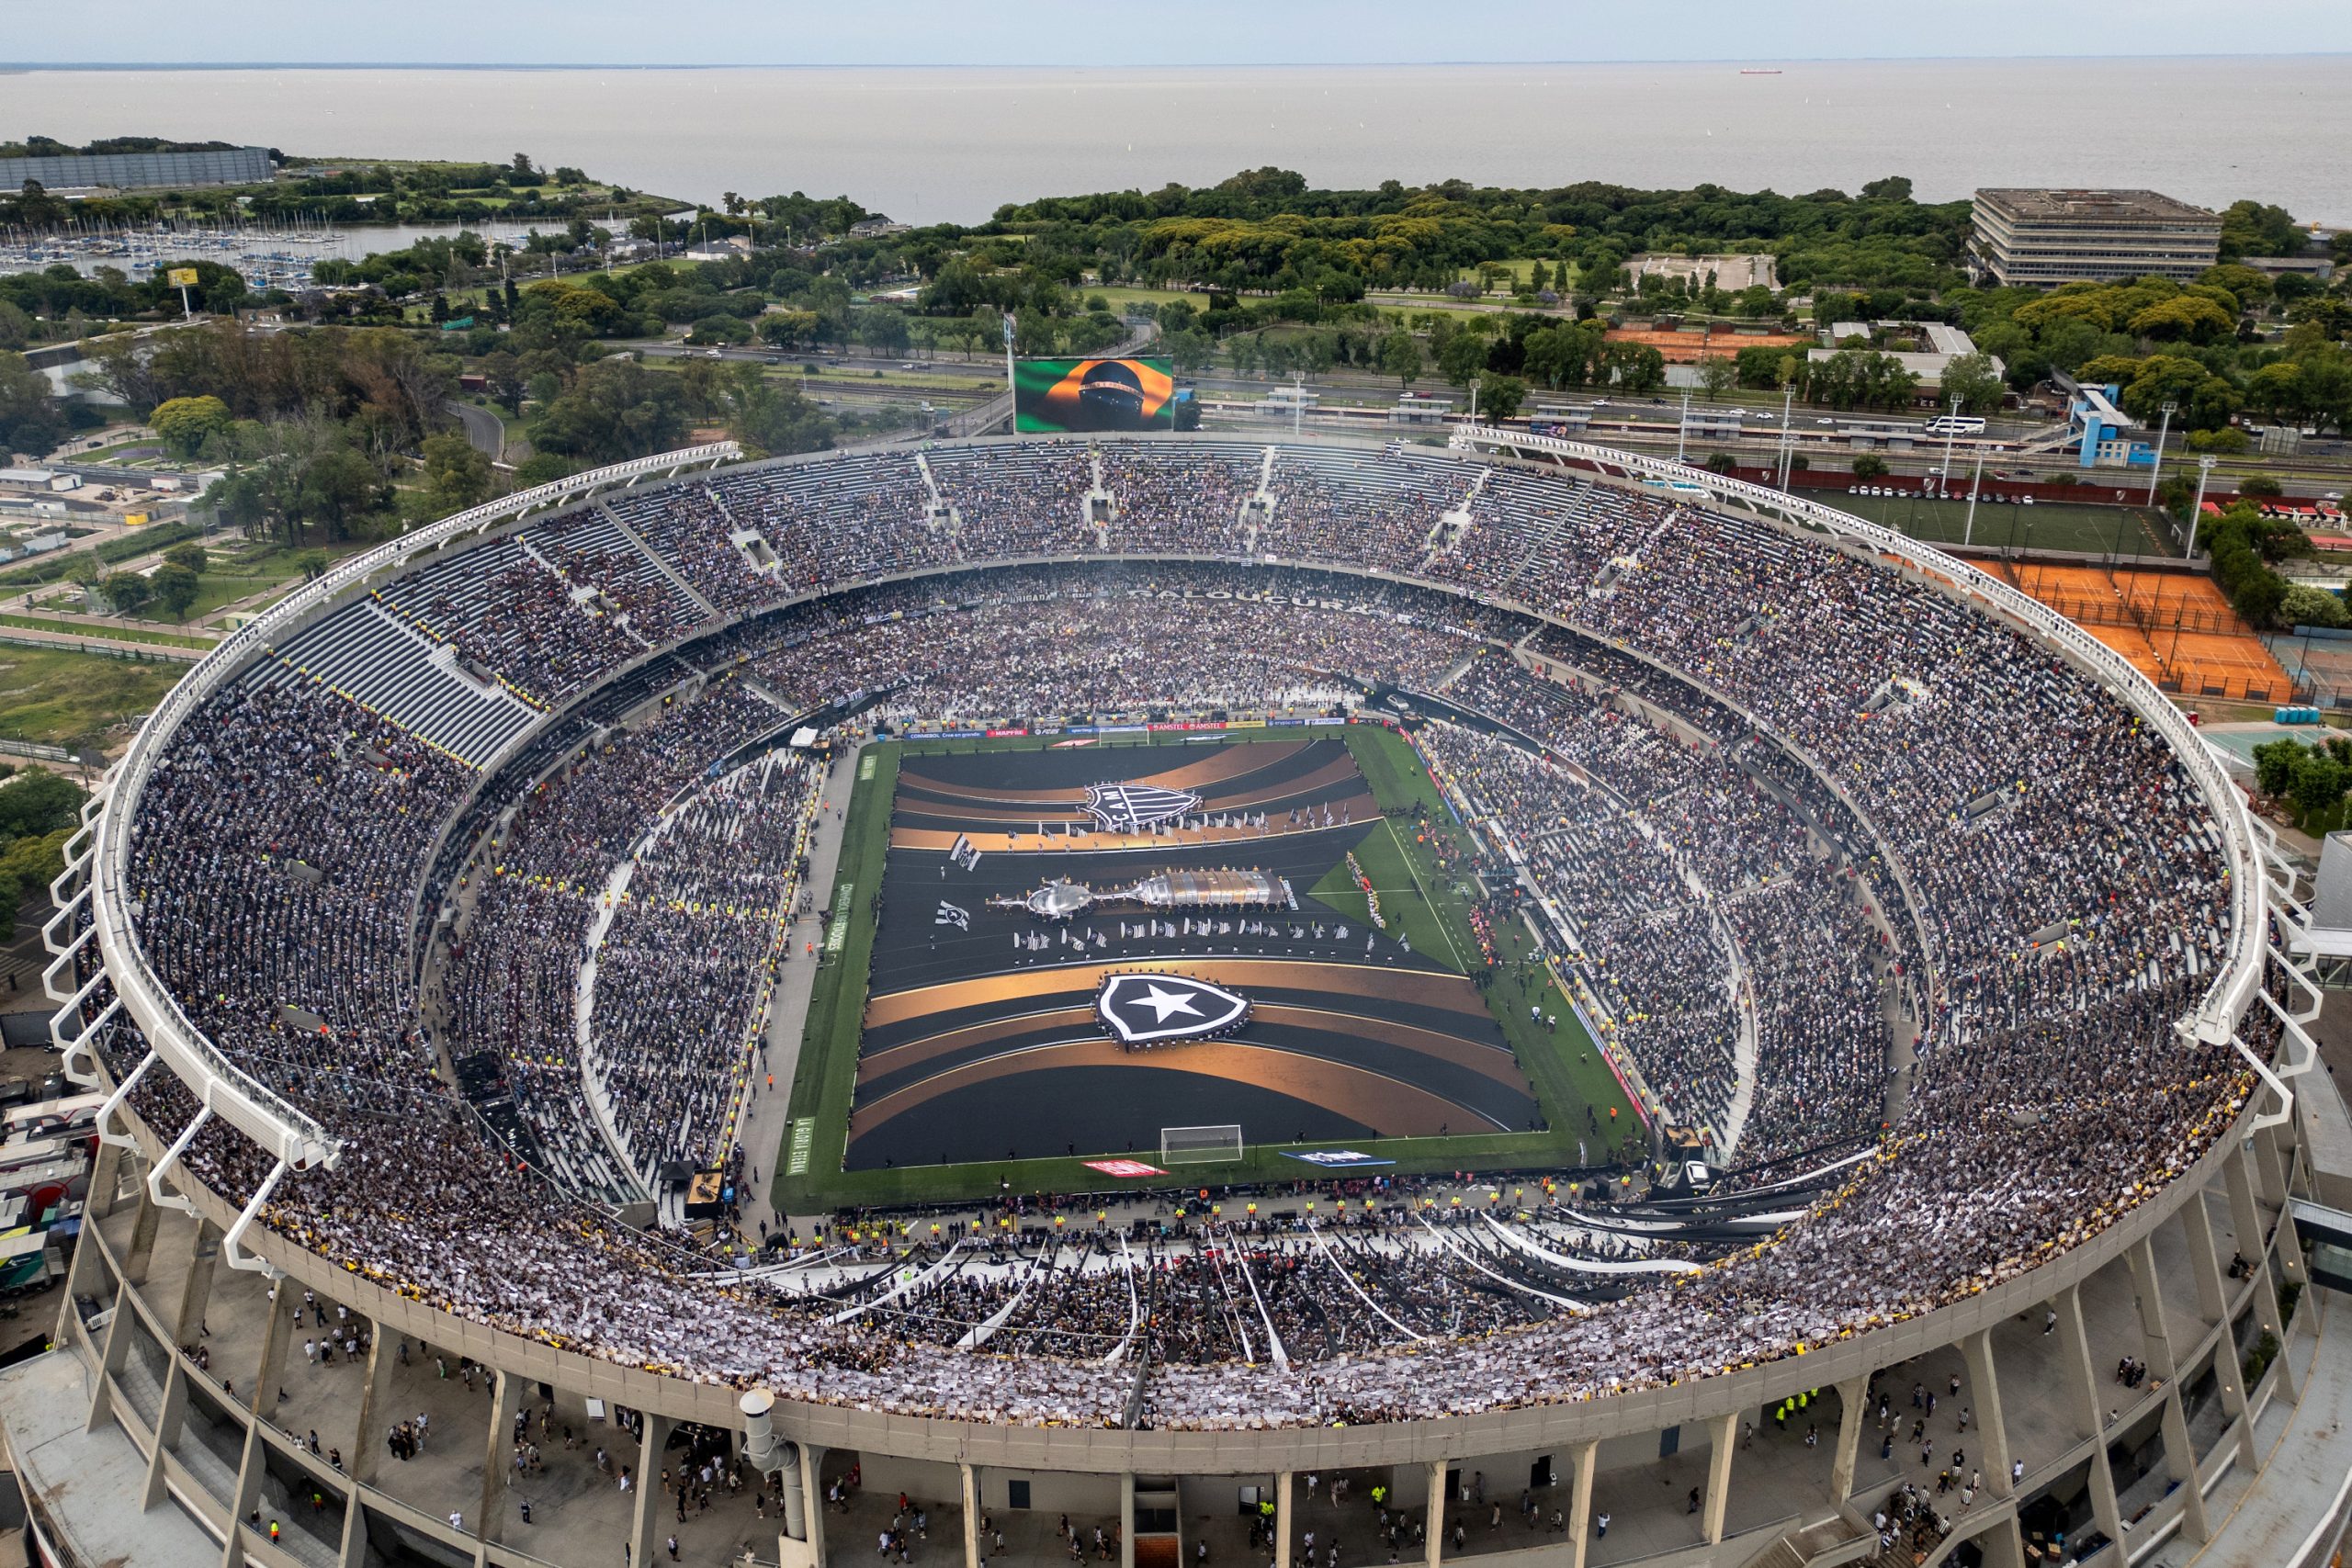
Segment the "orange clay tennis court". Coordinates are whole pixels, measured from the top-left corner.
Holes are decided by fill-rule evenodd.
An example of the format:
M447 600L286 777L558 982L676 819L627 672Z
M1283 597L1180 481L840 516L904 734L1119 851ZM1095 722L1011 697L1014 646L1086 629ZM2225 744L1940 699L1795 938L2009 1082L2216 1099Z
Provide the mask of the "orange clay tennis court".
M1813 336L1783 333L1610 328L1603 335L1608 343L1630 343L1657 348L1668 363L1695 363L1705 358L1733 355L1745 347L1764 347L1792 350L1800 355L1816 343Z
M2285 671L2211 579L2195 573L2120 570L2023 562L1980 563L2098 637L2164 689L2188 696L2213 696L2255 701L2285 701L2292 685Z

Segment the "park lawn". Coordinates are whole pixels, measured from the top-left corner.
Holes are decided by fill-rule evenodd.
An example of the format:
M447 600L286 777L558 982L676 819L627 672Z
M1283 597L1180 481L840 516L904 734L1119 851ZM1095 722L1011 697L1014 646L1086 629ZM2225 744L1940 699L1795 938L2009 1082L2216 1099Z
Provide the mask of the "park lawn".
M152 709L188 667L185 661L126 658L66 649L0 645L0 735L20 739L66 745L104 744L110 726L138 718Z
M93 626L82 621L13 613L0 614L0 626L37 630L100 641L126 641L206 650L215 646L215 639L178 634L158 628Z
M1001 389L1002 377L997 367L986 361L975 360L968 368L952 366L921 368L915 371L886 370L830 371L805 377L806 389L812 394L830 389L853 389L863 386L902 387L914 389L964 392Z
M1172 302L1187 303L1198 311L1206 309L1207 299L1205 295L1180 290L1123 286L1086 288L1078 291L1081 299L1090 299L1100 295L1116 312L1133 305L1148 304L1156 308Z
M870 371L829 369L820 373L807 373L788 351L775 351L785 355L785 363L772 366L739 359L710 361L695 355L646 355L640 363L649 370L675 374L696 362L717 365L730 372L742 364L753 364L767 379L786 379L809 397L853 395L861 389L967 394L1002 390L1002 373L985 359L975 359L968 367L944 364L934 369ZM755 351L759 345L734 345Z
M260 542L209 550L211 558L200 578L198 596L182 623L199 621L226 605L266 590L287 588L300 579L301 569L296 562L297 551L277 543ZM325 551L331 562L372 547L370 542L348 540L312 547Z
M1570 291L1556 280L1555 275L1565 264L1547 258L1508 258L1495 264L1509 269L1515 285L1526 285L1537 259L1543 259L1547 276L1547 286L1565 295ZM1482 282L1478 266L1474 264L1458 268L1457 278L1476 284ZM1489 298L1500 299L1504 297L1496 295ZM1571 274L1577 270L1570 266Z

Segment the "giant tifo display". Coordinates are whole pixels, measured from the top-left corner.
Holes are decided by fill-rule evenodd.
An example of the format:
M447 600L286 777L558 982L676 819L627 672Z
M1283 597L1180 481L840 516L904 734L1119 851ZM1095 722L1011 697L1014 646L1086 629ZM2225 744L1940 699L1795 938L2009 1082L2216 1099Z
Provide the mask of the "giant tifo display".
M1700 476L1648 487L1641 460L1588 453L1581 469L1350 445L1009 440L666 472L437 527L337 574L211 658L155 717L114 783L96 837L83 1009L168 1172L253 1213L254 1229L472 1323L615 1363L866 1409L1018 1423L1226 1427L1392 1421L1620 1395L1796 1355L2000 1288L2129 1221L2233 1126L2278 1037L2260 984L2263 881L2244 808L2176 712L2098 646L1966 567L1858 524ZM1197 1207L1153 1260L1149 1314L1113 1244L1045 1290L1012 1271L956 1279L953 1235L851 1274L741 1273L614 1215L675 1173L729 1160L772 977L820 961L848 1048L808 1040L793 1097L803 1181L868 1181L879 1168L1099 1155L1118 1170L1159 1164L1159 1133L1238 1126L1245 1160L1280 1144L1345 1168L1477 1135L1513 1200L1441 1218L1389 1200L1377 1240L1305 1244L1252 1276L1253 1223ZM1649 1152L1672 1133L1723 1173L1707 1224L1623 1223L1586 1186L1629 1139ZM884 881L803 886L828 750L856 773ZM796 905L826 912L822 941L787 944Z

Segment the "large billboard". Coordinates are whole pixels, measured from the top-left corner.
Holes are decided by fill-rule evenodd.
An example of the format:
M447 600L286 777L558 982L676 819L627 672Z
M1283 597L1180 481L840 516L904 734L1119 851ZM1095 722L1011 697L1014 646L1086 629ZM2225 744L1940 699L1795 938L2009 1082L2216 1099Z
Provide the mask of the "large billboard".
M1175 402L1171 361L1164 358L1088 359L1031 359L1015 362L1014 372L1016 430L1023 434L1172 430Z

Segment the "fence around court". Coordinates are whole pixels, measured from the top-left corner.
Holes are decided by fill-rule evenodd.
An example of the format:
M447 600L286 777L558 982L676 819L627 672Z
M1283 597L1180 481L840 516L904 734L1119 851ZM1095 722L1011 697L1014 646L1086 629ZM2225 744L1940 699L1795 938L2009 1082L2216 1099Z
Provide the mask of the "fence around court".
M2264 640L2290 676L2296 703L2352 712L2352 632L2300 626L2288 632L2271 634Z
M2141 570L2041 561L1979 561L1981 567L2085 628L2170 694L2261 702L2287 701L2295 684L2272 649L2237 613L2211 577L2186 571Z

